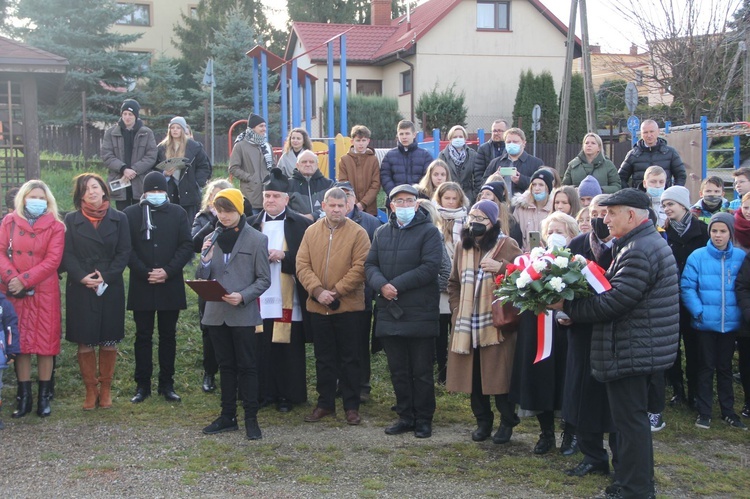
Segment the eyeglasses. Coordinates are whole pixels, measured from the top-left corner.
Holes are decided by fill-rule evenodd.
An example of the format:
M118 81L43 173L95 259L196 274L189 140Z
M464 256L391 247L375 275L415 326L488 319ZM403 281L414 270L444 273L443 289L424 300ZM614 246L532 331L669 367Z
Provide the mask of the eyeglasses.
M415 204L416 202L416 198L401 198L391 201L397 206L410 206Z
M471 215L468 215L467 219L470 221L478 222L479 223L483 223L489 220L489 218L487 217Z

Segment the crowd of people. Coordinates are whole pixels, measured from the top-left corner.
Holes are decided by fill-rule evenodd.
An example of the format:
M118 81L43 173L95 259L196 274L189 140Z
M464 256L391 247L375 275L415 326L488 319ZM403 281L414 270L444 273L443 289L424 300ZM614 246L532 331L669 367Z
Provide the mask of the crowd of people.
M470 148L466 129L458 125L448 132L448 144L436 160L417 144L415 126L407 120L397 123L397 145L378 162L366 125L351 128L352 149L340 159L338 180L325 178L305 129L291 129L280 160L275 163L264 119L253 113L232 151L228 170L233 179L212 179L212 166L182 116L171 119L166 138L158 145L139 117L140 105L130 98L122 104L120 121L106 132L101 156L110 173L107 180L91 172L74 178L72 211L61 218L52 191L40 180L30 180L9 196L13 210L0 223L0 304L7 354L14 358L19 386L13 419L32 412L31 356L37 356L39 417L50 416L55 356L60 353L61 301L58 274L65 274L65 338L75 344L85 394L83 410L109 409L118 345L125 337L125 310L131 310L135 328L135 404L151 396L153 332L158 329L158 394L173 403L181 400L174 383L177 327L180 310L187 308L184 277L216 281L224 290L217 296L199 294L200 324L203 335L203 391L214 392L218 373L221 396L220 416L202 430L208 435L238 429L237 404L242 402L247 439L261 439L258 410L269 405L284 413L307 402L305 343L314 344L317 400L305 423L335 417L338 394L348 425L361 424L360 405L370 400L370 354L384 349L395 397L396 420L384 432L430 438L436 406L435 382L452 392L468 393L476 424L471 440L507 444L522 416L536 416L541 434L532 452L543 455L558 447L554 420L562 415L560 453L584 457L567 475L610 474L610 458L616 474L607 494L613 497L654 497L652 433L665 427L666 386L671 385L670 404L696 411L696 427L711 428L715 377L721 419L732 428L747 429L734 407L732 360L738 349L740 378L745 395L741 416L750 419L750 226L750 167L734 170L736 199L726 200L723 179L711 176L701 183L700 199L691 200L680 155L661 138L654 120L643 121L640 138L619 169L605 156L601 137L590 132L562 176L525 151L525 132L500 119L493 123L490 141ZM540 361L537 314L522 312L517 327L497 329L492 322L495 280L526 251L537 247L566 248L602 266L612 289L601 294L552 304L554 324L550 353ZM387 222L381 225L377 201L379 191L385 190ZM495 432L492 398L501 418ZM122 272L130 268L127 296ZM611 458L603 444L608 433Z

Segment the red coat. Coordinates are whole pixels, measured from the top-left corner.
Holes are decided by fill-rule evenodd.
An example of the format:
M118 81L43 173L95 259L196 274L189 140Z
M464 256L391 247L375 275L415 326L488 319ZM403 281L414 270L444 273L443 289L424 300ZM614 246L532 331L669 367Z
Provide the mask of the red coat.
M63 256L65 227L50 214L46 214L39 218L32 228L27 220L14 213L4 217L0 226L0 291L7 294L7 285L15 276L21 281L26 289L34 287L35 295L17 299L7 295L15 308L19 319L21 354L57 355L60 351L61 327L61 308L60 289L57 271ZM13 262L8 256L8 247L12 236Z

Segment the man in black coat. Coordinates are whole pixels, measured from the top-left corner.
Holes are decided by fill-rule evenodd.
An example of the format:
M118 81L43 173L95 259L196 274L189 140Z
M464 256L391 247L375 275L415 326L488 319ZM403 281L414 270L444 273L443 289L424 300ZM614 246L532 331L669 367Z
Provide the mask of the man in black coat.
M326 191L333 186L334 181L324 176L319 167L317 155L310 150L303 150L297 158L297 167L293 175L288 181L289 206L298 213L313 221L317 221L321 217L322 203Z
M176 351L176 327L180 309L186 309L186 297L183 278L183 268L190 260L193 254L191 234L186 212L182 207L169 203L167 197L167 181L162 173L154 171L145 176L144 183L144 194L139 204L128 207L124 212L128 219L132 248L129 262L130 274L127 308L132 311L136 327L135 347L135 380L138 388L131 402L140 403L151 394L152 356L152 340L155 316L158 311L159 349L159 378L158 393L170 401L181 401L180 397L174 391L174 370Z
M679 296L677 268L670 248L649 219L650 198L646 193L633 189L623 189L599 204L608 209L604 221L616 239L612 249L613 261L606 274L611 286L610 290L595 296L556 303L553 308L562 309L574 322L593 323L591 354L591 370L596 379L605 383L613 420L617 430L618 466L615 476L620 488L612 492L624 498L655 497L651 427L648 415L649 386L653 377L663 377L676 358L679 324Z
M296 279L296 257L304 232L313 222L289 208L288 179L280 168L272 168L269 180L264 186L262 211L248 220L249 225L267 236L272 286L260 297L260 312L263 319L263 331L257 336L259 343L259 395L261 407L275 402L278 412L289 412L293 406L307 401L305 341L305 330L309 330L309 315L305 306L308 295L305 289ZM284 299L285 286L291 286L291 292L297 296L289 318L279 314L285 307L277 304Z
M672 185L679 185L684 186L687 178L686 168L677 150L667 144L666 140L659 137L659 127L655 120L644 120L641 126L641 138L626 156L620 167L619 172L623 188L632 187L645 190L643 186L644 174L647 168L653 165L661 166L667 174L666 188Z
M395 424L385 429L386 434L394 435L412 431L417 438L429 438L432 433L432 420L435 408L433 365L435 339L439 331L439 290L438 277L443 257L443 244L441 235L424 211L417 209L417 191L412 185L403 184L391 190L391 214L389 223L380 227L376 232L365 265L367 284L377 292L377 322L375 334L382 342L387 358L396 397L396 409L399 419Z
M498 119L492 123L491 134L491 139L477 147L477 155L475 167L484 172L492 161L503 154L505 150L505 144L504 137L509 126L508 122L502 119ZM472 203L476 200L471 200Z
M525 192L528 188L531 181L531 177L543 164L542 160L525 152L526 142L526 136L522 129L518 128L509 128L505 134L505 151L491 162L486 169L483 176L483 182L486 182L489 177L503 168L511 167L515 169L513 173L509 175L504 175L506 185L511 188L511 196Z

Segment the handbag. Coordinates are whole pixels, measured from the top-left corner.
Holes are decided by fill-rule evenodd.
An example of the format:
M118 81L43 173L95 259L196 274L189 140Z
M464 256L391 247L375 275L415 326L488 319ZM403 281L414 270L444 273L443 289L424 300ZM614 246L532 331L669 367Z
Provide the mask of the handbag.
M493 326L505 332L515 331L520 321L519 309L514 306L512 302L502 303L501 298L495 298L491 305L492 318ZM507 239L507 235L499 241L494 251L493 258L497 256L502 248Z

